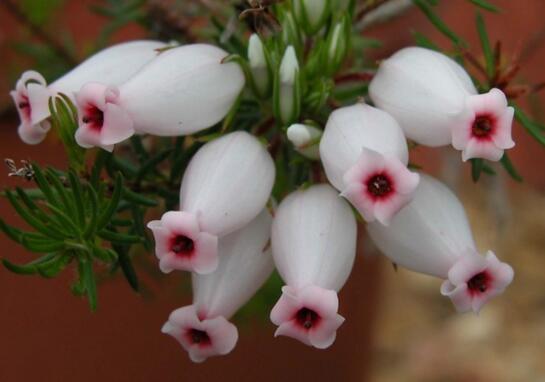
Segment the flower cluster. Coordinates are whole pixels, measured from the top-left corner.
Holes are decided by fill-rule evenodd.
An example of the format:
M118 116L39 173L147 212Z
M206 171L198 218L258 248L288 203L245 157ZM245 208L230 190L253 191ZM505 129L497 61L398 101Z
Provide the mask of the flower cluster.
M480 95L463 67L444 54L418 47L405 48L381 63L369 87L370 102L338 107L330 113L324 127L301 118L303 73L313 73L312 63L305 69L300 47L288 43L273 61L270 49L256 33L249 38L247 58L242 65L221 48L206 44L170 46L154 41L138 41L117 45L96 54L49 86L37 72L25 72L11 93L22 121L18 131L23 141L35 144L45 138L49 124L48 98L63 92L77 104L79 126L75 134L76 143L85 148L97 147L110 151L135 134L169 137L193 135L216 125L229 114L247 83L258 99L272 98L271 109L283 142L290 141L291 148L316 165L320 161L325 177L285 194L272 196L278 165L271 142L249 129L214 134L193 154L184 170L180 187L179 207L146 224L155 238L155 252L161 272L192 271L193 304L174 310L161 330L175 338L196 362L232 351L238 339L237 327L227 320L263 285L275 267L285 284L280 297L270 312L270 320L278 326L274 336L288 336L321 350L332 345L345 318L340 315L338 293L350 275L356 254L357 218L361 216L373 241L390 260L411 270L444 279L440 292L451 299L458 312L477 311L491 298L503 292L513 279L513 270L490 251L484 256L477 252L463 206L449 189L428 175L410 170L407 139L431 147L450 145L462 152L462 159L483 158L496 162L514 143L510 137L513 112L501 90L495 89ZM328 60L326 73L335 73L348 46L342 37L347 23L343 18L331 28L316 59ZM306 33L315 33L322 29L333 2L325 1L295 1L294 17L303 23ZM285 16L283 32L289 34L294 21Z

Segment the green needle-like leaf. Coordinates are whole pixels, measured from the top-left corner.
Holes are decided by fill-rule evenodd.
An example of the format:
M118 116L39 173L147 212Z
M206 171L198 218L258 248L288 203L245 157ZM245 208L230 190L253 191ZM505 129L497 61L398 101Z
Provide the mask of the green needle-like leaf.
M123 187L123 198L130 202L139 204L145 206L153 207L158 205L159 203L155 200L146 197L141 194L134 192L129 189L125 187L124 189Z
M85 209L83 197L83 193L80 181L74 171L71 170L68 172L68 176L72 193L77 219L79 226L83 227L85 224Z
M489 39L484 20L480 12L477 12L476 21L477 29L483 53L485 61L486 69L488 77L491 78L495 75L495 62L494 55Z
M75 206L72 200L69 196L64 185L59 178L58 174L56 174L50 167L46 171L46 176L56 192L67 214L74 218L76 215Z
M96 230L100 230L108 224L115 213L121 199L123 187L123 178L121 173L117 173L116 177L112 196L108 205L106 209L101 213L99 218L98 218Z
M111 231L107 230L102 230L97 234L102 238L108 241L123 244L127 244L140 243L144 240L138 236L121 233Z
M537 140L540 144L545 145L545 137L541 128L540 129L540 125L533 121L517 106L513 105L515 109L515 116L516 120L520 123L533 138Z
M92 237L96 231L96 224L98 217L98 198L96 192L90 185L87 189L87 193L89 197L89 206L88 204L89 219L86 224L86 227L83 236L88 239Z
M119 245L113 244L113 247L116 251L118 255L118 263L121 268L124 275L132 289L139 292L139 282L131 260L125 248L125 247Z
M413 0L413 2L424 14L433 25L443 34L452 41L455 45L460 46L468 46L467 42L450 29L433 10L429 4L424 0Z
M48 239L47 238L43 239L37 239L33 238L27 234L23 234L22 239L22 245L29 250L33 252L43 253L56 252L62 250L64 247L64 243L60 241Z
M11 191L6 191L6 196L13 207L20 216L31 226L38 231L42 233L47 236L61 240L65 237L65 233L58 230L40 220L33 214L28 210L21 206Z
M471 162L471 167L472 165L471 172L473 181L476 182L479 180L481 173L483 169L484 160L480 158L475 158L470 160Z
M141 182L147 174L154 170L157 165L165 160L169 157L173 150L173 148L169 148L160 152L143 163L141 168L138 170L135 181L137 183Z
M51 188L51 186L47 180L40 167L36 163L32 163L32 167L34 172L34 178L38 186L43 193L46 199L52 204L60 204L58 199Z
M85 256L79 257L80 271L80 278L82 279L88 299L91 311L96 311L97 305L97 298L96 283L91 260Z
M479 7L488 11L495 12L499 12L500 10L498 7L485 0L469 0L470 2Z
M38 259L23 265L14 264L7 260L2 258L2 263L6 269L14 273L25 275L35 274L39 272L37 266L42 263L49 261L58 255L53 253L51 254L47 254Z
M47 278L51 278L55 277L71 262L72 258L70 255L60 255L53 258L38 265L37 266L38 273L43 277Z
M504 154L500 161L502 165L504 168L513 179L519 182L522 182L523 180L522 176L520 175L514 166L509 157L507 153L504 153Z

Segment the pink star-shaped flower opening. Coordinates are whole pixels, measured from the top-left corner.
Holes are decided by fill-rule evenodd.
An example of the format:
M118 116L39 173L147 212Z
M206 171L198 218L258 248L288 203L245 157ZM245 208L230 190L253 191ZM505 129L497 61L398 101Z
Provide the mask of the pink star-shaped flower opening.
M98 146L108 151L112 151L115 144L120 142L128 138L134 134L133 121L125 110L120 106L119 95L119 90L114 87L110 87L97 83L88 83L76 94L76 101L78 109L79 125L75 135L76 142L81 146L87 148Z
M236 327L222 316L210 318L205 318L199 315L193 305L190 305L176 310L171 313L168 320L163 326L161 331L177 340L188 353L191 360L198 363L205 361L208 357L227 354L233 350L238 340L238 332Z
M511 136L512 124L514 113L514 109L509 106L505 95L500 89L492 89L487 94L473 95L468 97L466 104L468 111L463 123L452 129L452 144L455 149L462 150L462 157L463 161L473 158L482 158L494 161L500 160L503 155L505 149L513 148L515 144Z
M450 298L458 312L466 312L471 311L478 313L483 306L492 298L501 294L512 281L515 273L510 265L499 261L492 251L488 251L485 258L473 252L464 255L448 270L448 279L444 281L441 287L441 294Z
M44 78L38 72L32 71L26 71L16 83L15 90L11 91L10 94L16 107L21 122L18 131L21 138L25 143L32 144L36 144L42 141L45 137L51 125L45 120L50 116L48 102L51 95Z
M282 295L272 310L270 316L271 320L275 325L279 326L275 333L275 337L281 335L294 338L308 345L321 349L325 349L332 345L336 337L336 331L341 325L345 319L337 313L338 309L338 299L336 291L324 289L313 285L309 285L299 289L288 286L282 287Z
M392 217L401 209L412 200L413 194L419 182L419 175L408 170L406 166L396 157L384 155L364 147L358 160L343 176L345 187L341 194L354 206L367 222L377 220L383 224L388 225Z
M159 267L164 273L168 273L175 269L191 271L201 274L205 274L213 272L218 267L218 255L217 257L218 238L210 233L200 231L198 220L193 214L182 211L169 211L164 214L160 220L150 221L147 226L152 230L155 240L155 249L156 255L159 259Z

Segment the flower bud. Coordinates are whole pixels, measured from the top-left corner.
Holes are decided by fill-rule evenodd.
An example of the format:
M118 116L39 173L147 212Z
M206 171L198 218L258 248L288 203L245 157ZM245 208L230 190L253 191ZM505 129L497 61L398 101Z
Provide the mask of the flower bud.
M294 12L298 21L303 27L308 34L313 34L320 30L325 23L331 11L331 0L293 0L292 3Z
M351 22L349 17L345 14L333 27L328 34L326 45L326 59L324 60L327 66L327 73L334 74L342 64L347 53L351 35Z
M201 362L210 356L227 354L235 347L238 337L237 328L227 320L252 297L267 279L273 271L274 267L270 249L265 251L270 235L270 230L272 218L265 209L252 222L242 229L224 237L219 242L219 248L220 258L217 270L207 275L192 274L193 294L193 304L176 310L172 313L162 329L163 333L169 334L176 339L189 354L192 361Z
M147 41L143 40L118 44L98 52L69 72L48 86L42 75L34 71L26 71L17 82L15 90L10 92L19 114L21 123L18 130L21 139L28 144L36 144L41 142L45 137L50 125L48 120L50 116L49 105L49 98L63 92L74 101L74 93L80 90L83 85L91 81L99 81L109 85L117 85L123 83L157 55L156 50L165 47L164 43L156 41Z
M328 179L337 190L341 191L341 195L348 199L366 221L371 222L377 220L386 226L392 217L410 201L417 186L419 178L418 174L411 172L407 169L408 153L406 141L401 129L395 120L386 112L364 104L358 104L337 109L330 115L320 143L320 156Z
M217 244L218 239L245 226L263 209L270 195L274 181L275 168L271 157L259 141L248 133L240 131L225 135L204 145L192 158L183 177L180 194L180 211L165 213L160 220L151 221L147 226L153 231L156 245L156 256L160 259L159 266L165 274L175 269L192 271L202 274L213 272L218 265Z
M275 112L283 124L287 125L296 120L300 112L301 102L300 75L299 66L295 50L293 46L289 46L286 50L282 59L278 73L275 82L274 106Z
M287 285L282 288L282 295L271 312L271 321L279 326L274 335L285 335L317 348L327 348L334 342L337 328L345 321L338 313L338 300L337 293L345 283L352 268L356 249L356 221L348 204L328 185L317 185L303 191L296 191L284 199L279 206L273 222L271 242L275 264L282 278Z
M302 49L303 39L301 35L301 31L298 23L291 12L286 12L282 14L281 25L281 33L282 41L284 46L293 46L297 53L301 53Z
M249 40L248 51L248 58L254 86L257 95L263 98L270 94L272 86L272 79L271 70L267 56L267 54L261 40L257 34L252 34Z
M417 47L409 47L401 50L382 63L369 88L370 95L376 106L385 110L397 119L408 138L420 144L434 147L451 144L457 149L462 151L462 159L481 158L496 161L502 157L504 150L515 146L511 136L511 127L514 113L514 109L508 105L505 95L501 90L493 89L485 94L478 94L469 76L459 64L445 55L428 49Z
M319 159L319 142L322 135L322 131L314 126L303 124L293 124L288 128L287 133L288 140L292 143L297 151L307 158L315 160Z
M111 151L114 145L130 137L135 133L147 133L158 136L178 136L190 134L212 126L224 118L236 100L244 84L244 74L237 63L221 63L228 53L212 45L200 44L191 44L170 49L163 52L154 60L126 82L118 87L107 86L106 84L90 83L84 86L77 95L77 101L80 121L76 136L76 140L81 147L98 146Z
M505 263L501 263L492 252L488 251L485 257L478 254L463 206L453 193L444 185L430 176L422 174L421 179L413 200L393 218L388 228L376 223L368 224L367 229L370 236L381 251L395 263L411 270L445 279L441 287L441 293L450 298L459 312L473 311L478 312L485 303L493 297L502 293L511 282L514 274L513 269Z

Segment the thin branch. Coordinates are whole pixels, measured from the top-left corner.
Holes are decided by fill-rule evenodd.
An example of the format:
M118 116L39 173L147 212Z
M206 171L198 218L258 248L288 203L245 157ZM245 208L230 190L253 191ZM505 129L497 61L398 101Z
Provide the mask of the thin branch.
M23 25L29 28L32 34L41 40L53 49L59 57L61 57L68 65L75 66L79 61L61 44L53 38L38 25L34 24L20 8L10 0L2 0L0 3L11 15Z

